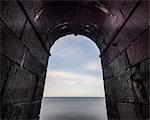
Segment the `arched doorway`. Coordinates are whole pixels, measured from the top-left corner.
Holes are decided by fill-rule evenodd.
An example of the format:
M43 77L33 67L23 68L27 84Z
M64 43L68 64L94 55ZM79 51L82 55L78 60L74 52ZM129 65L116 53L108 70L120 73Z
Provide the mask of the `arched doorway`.
M139 1L130 1L126 0L120 1L103 0L101 1L97 0L87 1L68 1L64 2L50 1L20 1L1 1L1 13L0 20L1 38L0 47L1 45L0 54L1 82L0 87L1 97L0 106L2 114L1 119L38 119L44 85L48 58L50 54L48 49L52 46L53 42L60 37L71 33L84 35L90 37L97 45L101 51L102 62L107 106L108 119L149 119L149 59L149 16L148 11L149 5L147 0Z
M77 119L82 120L84 119L89 120L93 119L94 120L106 120L107 118L106 112L105 97L103 81L101 64L99 56L100 52L95 43L91 39L81 35L76 36L72 34L71 35L67 35L58 39L51 48L50 52L51 56L49 59L45 86L44 91L44 96L41 109L40 119L43 120L51 119L52 120L68 120Z

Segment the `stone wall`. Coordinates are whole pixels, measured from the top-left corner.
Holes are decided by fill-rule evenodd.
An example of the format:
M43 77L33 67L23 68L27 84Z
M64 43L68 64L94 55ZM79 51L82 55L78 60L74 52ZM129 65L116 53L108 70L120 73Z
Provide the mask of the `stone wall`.
M95 2L76 2L72 4L68 1L63 5L67 4L72 5L73 8L69 7L70 11L63 9L58 10L56 3L52 3L39 1L1 1L0 30L1 30L0 55L0 68L1 72L0 89L0 110L1 114L0 119L29 119L38 118L40 110L45 80L48 58L50 55L49 50L56 39L67 34L81 34L89 37L96 43L100 50L103 70L103 76L105 89L108 119L148 119L149 117L149 61L149 24L148 1L130 1L125 0L121 1L102 1L110 11L111 16L105 14L94 7Z
M148 2L126 2L119 8L119 10L112 15L116 17L116 20L112 22L109 18L103 25L105 31L103 31L104 36L100 36L100 46L102 62L105 88L107 106L108 118L127 119L139 119L148 118L148 114L149 100L150 96L149 95L149 41L149 25ZM116 6L118 5L113 5ZM109 29L108 27L109 24Z
M49 54L41 42L39 37L34 27L17 2L13 1L2 1L1 4L1 13L0 20L1 34L0 64L1 72L0 89L1 107L0 105L1 110L1 114L0 119L25 119L34 118L38 116L40 110L41 102L43 91L45 80L47 64Z

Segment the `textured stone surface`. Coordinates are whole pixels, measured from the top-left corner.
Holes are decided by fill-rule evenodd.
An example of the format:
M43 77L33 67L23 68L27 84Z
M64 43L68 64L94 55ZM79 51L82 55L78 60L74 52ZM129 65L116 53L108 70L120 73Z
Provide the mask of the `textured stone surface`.
M50 20L48 19L47 12L44 7L43 5L43 1L31 1L33 2L27 1L23 1L20 3L22 3L32 23L39 34L40 37L48 50L49 48L48 42L48 37L46 37L46 35L48 32L51 26L50 25Z
M142 119L143 117L143 113L141 112L142 110L142 105L138 104L128 103L119 102L117 106L118 106L118 108L120 119Z
M143 113L143 118L145 119L149 119L149 115L150 117L149 113L150 107L149 109L149 104L147 105L142 105Z
M0 74L1 72L0 77L0 92L1 90L0 94L0 98L1 98L1 94L2 94L4 93L1 93L5 91L2 91L2 88L5 83L6 82L8 73L9 73L10 65L11 64L10 61L1 55L0 56Z
M26 70L16 65L12 65L10 70L9 71L8 77L7 79L7 83L4 89L5 89L5 93L4 94L2 100L6 102L6 101L11 102L16 102L27 101L31 101L33 97L35 86L36 78L37 77Z
M40 59L38 59L32 55L32 53L28 50L30 49L26 49L26 51L23 65L24 67L33 73L39 75L37 74L41 74L46 71L46 66L42 64L39 60Z
M111 26L107 33L105 35L105 41L107 44L107 46L118 32L119 27L120 28L124 21L125 20L122 14L120 12L117 14L118 15L113 18L115 19L111 21Z
M18 5L16 1L6 0L8 1L4 0L2 1L1 2L1 12L0 16L3 21L8 25L10 29L16 33L18 37L20 37L22 33L22 32L26 19L25 15L23 13ZM10 19L11 17L11 21Z
M140 66L140 69L143 75L143 77L142 84L143 84L145 89L145 93L149 99L150 102L150 92L149 87L150 89L149 78L150 80L149 72L150 68L149 70L150 60L150 59L147 60L142 62Z
M126 72L122 73L123 74L117 76L117 75L109 79L105 80L104 81L105 86L106 88L105 93L106 91L106 98L117 101L117 100L120 101L135 101L135 98L134 93L132 89L132 84L133 84L131 80L130 81L130 76L129 72L127 73Z
M103 71L104 79L106 79L110 77L112 77L123 72L125 72L125 70L127 67L126 62L123 55L125 53L123 53L121 54L114 59L110 64L109 63L107 67L106 65L104 69L103 67Z
M108 119L112 120L111 119L113 120L114 119L120 119L119 114L118 107L117 106L117 102L116 101L112 101L106 100L107 113Z
M149 31L147 31L149 30L145 31L142 35L138 37L136 41L127 49L127 51L129 58L131 64L133 65L147 58L149 58Z
M23 57L24 49L25 48L21 41L13 34L5 24L0 21L1 36L1 40L0 44L1 48L0 50L1 54L5 55L6 56L19 64L20 64L22 57Z
M41 105L41 101L33 101L31 105L32 111L30 108L30 117L28 118L33 119L38 119L39 117Z
M147 96L145 92L146 89L145 88L143 84L144 83L140 83L132 80L131 77L131 73L129 69L128 71L126 71L120 75L115 76L110 78L111 79L104 80L104 83L106 88L105 93L106 91L106 98L111 99L109 100L122 101L127 102L127 101L131 102L140 103L148 104L148 101Z
M149 16L148 12L149 14L148 10L149 12L148 5L149 3L145 1L144 2L140 2L140 3L137 7L137 8L134 12L129 19L126 24L130 37L131 40L133 40L142 32L149 26Z
M45 73L38 75L36 79L36 85L34 95L33 100L37 101L38 100L42 100L43 94L44 91L43 91L45 83L46 71Z
M109 47L101 57L103 66L105 67L112 62L115 57L117 57L120 52L117 46L112 45L110 46Z
M22 40L23 42L28 48L35 57L38 57L36 58L40 60L38 61L40 61L45 65L47 65L48 55L44 49L35 33L29 22L28 21L25 27L25 31L24 31Z
M124 1L124 3L120 10L121 10L122 13L124 17L127 17L130 13L131 11L134 7L138 1Z
M31 102L19 103L14 104L16 103L9 103L3 102L2 105L2 119L16 119L14 120L28 119L29 112L31 108L30 105L31 107Z

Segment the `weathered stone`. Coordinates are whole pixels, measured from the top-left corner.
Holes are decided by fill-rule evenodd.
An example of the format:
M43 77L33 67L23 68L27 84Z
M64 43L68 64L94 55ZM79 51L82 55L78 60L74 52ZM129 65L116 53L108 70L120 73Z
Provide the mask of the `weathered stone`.
M30 52L28 48L26 51L26 54L24 60L23 66L27 69L33 73L39 75L37 74L41 74L46 71L46 66L41 63L37 58L33 56L31 52Z
M20 64L21 60L22 59L25 47L22 43L9 29L0 19L0 25L1 23L0 27L1 31L1 40L0 44L1 48L0 50L1 54L2 54L12 60L19 64Z
M19 103L9 103L3 102L1 107L2 109L2 119L16 119L14 120L28 119L29 111L32 109L30 107L32 103L31 102Z
M134 95L134 91L132 91L132 81L130 80L130 76L129 72L126 72L126 71L120 75L117 76L117 75L110 78L106 80L104 80L104 83L106 87L105 91L106 93L106 98L110 100L121 101L134 101L135 99Z
M145 61L144 61L140 64L140 68L141 72L143 75L142 83L144 87L145 90L144 91L146 95L149 99L149 103L150 101L150 94L149 87L150 89L149 78L150 80L149 71L150 59L149 59Z
M105 36L101 33L103 32L100 32L97 39L96 43L99 48L100 48L101 45L103 41L104 37ZM101 51L102 51L102 50L101 49Z
M46 71L45 73L38 75L36 81L36 85L34 94L34 98L33 98L35 101L39 101L40 100L41 102L43 95L44 90L43 92L45 83Z
M117 73L121 73L121 71L124 72L124 70L125 70L127 66L126 65L125 60L123 54L125 53L123 53L119 55L110 63L110 65L113 70L114 75Z
M143 118L148 120L149 118L149 113L150 107L149 109L149 104L147 105L142 105L143 113L142 111L143 115Z
M120 52L118 48L118 46L110 45L108 49L103 53L101 57L102 59L102 63L104 67L105 67L112 62L115 57L117 58L117 57Z
M40 114L41 102L42 101L33 101L31 105L32 111L30 108L30 119L38 119Z
M124 0L122 0L120 1L111 2L110 4L110 6L109 10L110 10L112 15L115 16L117 16L120 11L120 8L121 10L123 3L124 5Z
M120 32L117 36L116 38L112 43L112 45L116 45L118 48L120 52L127 48L130 44L132 40L131 41L129 31L126 26L127 25L124 25Z
M143 117L143 113L141 108L143 107L139 104L127 103L122 102L118 102L117 106L118 104L118 108L120 119L133 119L131 120L136 119L142 119Z
M0 99L1 97L2 92L1 94L2 90L3 92L2 88L5 81L6 83L6 81L10 67L10 61L1 55L0 56L0 92L1 90L0 95Z
M127 17L130 13L131 11L134 7L138 1L124 1L124 3L122 7L121 8L121 12L122 12L124 17Z
M130 63L133 65L145 59L149 58L149 31L147 31L149 30L145 31L142 35L138 37L138 39L134 42L132 44L127 50L127 51L129 58Z
M112 40L112 38L113 40L116 35L117 34L118 34L119 29L123 23L125 19L124 18L123 16L120 12L116 15L118 16L114 16L116 17L114 21L111 21L112 23L110 28L108 32L107 33L106 35L105 33L105 41L107 44L108 45Z
M39 11L43 8L43 2L41 0L39 1L26 1L22 0L21 3L25 9L25 10L27 13L32 22L34 22L34 19L36 15L38 12Z
M128 71L126 71L120 75L109 78L111 79L104 80L104 83L106 87L105 86L106 97L107 99L115 101L122 101L126 102L130 101L128 102L142 103L147 104L148 102L143 92L143 85L131 80L130 70ZM114 84L115 83L117 84Z
M114 119L119 119L119 113L117 105L117 102L115 101L106 100L107 113L108 119L111 119L109 120Z
M16 65L12 65L9 71L9 74L7 79L7 83L5 87L5 90L2 100L6 102L6 101L11 102L19 102L28 101L32 101L35 88L36 78L36 76L24 69Z
M149 23L149 9L148 5L149 5L148 1L143 1L145 2L140 2L140 3L134 12L131 16L126 23L127 28L130 35L130 39L133 40L135 40L136 37L140 35L138 34L141 34L147 27L148 29Z
M45 7L44 9L43 2L44 1L31 1L33 2L25 1L20 2L22 3L31 21L39 35L46 47L48 43L49 42L47 38L43 36L49 31L49 30L51 26L50 27L50 22L47 16L46 9ZM49 48L50 47L47 47L47 51Z
M26 20L26 18L22 11L21 10L16 1L7 0L9 1L4 0L2 1L1 2L1 12L0 16L2 20L6 23L11 30L15 32L18 37L20 37L22 33L23 28ZM11 21L10 19L11 17Z
M23 34L22 40L23 42L28 48L35 57L37 57L42 64L47 65L48 57L49 56L40 42L34 31L29 22L28 21L25 27L25 30Z

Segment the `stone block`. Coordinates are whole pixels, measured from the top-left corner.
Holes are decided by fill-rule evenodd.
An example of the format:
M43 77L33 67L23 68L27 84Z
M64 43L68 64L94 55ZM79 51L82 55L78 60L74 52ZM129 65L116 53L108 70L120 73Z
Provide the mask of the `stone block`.
M30 119L38 119L40 114L41 105L41 101L33 101L31 106L32 110L30 110Z
M1 92L4 82L6 82L9 71L11 62L6 58L1 55L0 56L0 97L1 99L1 94L2 90Z
M112 120L117 119L119 119L119 113L117 105L117 102L115 101L106 100L107 113L108 119Z
M132 69L131 73L133 77L132 78L133 80L137 82L136 89L135 88L136 92L137 90L138 96L141 95L143 99L144 97L145 101L148 101L146 102L150 101L149 86L150 88L149 79L149 64L150 60L148 59L144 61L141 61L143 62L137 64L133 66L132 66L131 70Z
M127 29L126 25L124 25L120 32L112 43L112 45L116 45L121 53L121 51L123 51L126 47L127 49L127 45L128 47L132 41L130 38L130 34L128 29Z
M115 15L115 19L110 22L112 23L110 28L108 32L107 33L106 35L105 33L105 41L108 45L112 40L112 38L113 40L116 35L117 33L118 35L118 32L125 19L124 19L123 15L119 12L117 15L116 17Z
M9 71L9 74L7 80L7 84L5 86L4 90L5 90L2 100L6 102L6 101L11 102L16 102L31 101L33 99L34 89L35 91L36 76L29 72L23 68L16 65L12 65Z
M45 82L46 72L37 76L36 85L34 96L33 100L34 99L35 101L39 100L37 101L42 100L44 89Z
M131 120L135 119L139 119L137 120L142 119L143 119L143 112L141 108L143 107L139 104L127 103L122 102L118 102L118 105L117 103L119 112L120 119L133 119Z
M46 66L47 64L48 58L49 56L40 42L33 29L29 22L26 23L28 24L26 24L22 39L22 41L27 47L36 58L39 59L40 62Z
M43 36L49 31L50 27L50 22L47 15L48 13L46 11L45 6L44 8L43 3L46 3L43 1L31 1L33 2L29 1L31 2L27 1L23 1L20 3L22 3L29 17L32 22L32 23L40 36L43 41L43 42L45 45L45 47L48 43L49 42L47 38ZM48 46L47 49L49 49Z
M104 80L105 88L106 98L110 100L121 101L133 101L135 100L134 91L132 89L133 85L131 80L130 79L130 75L129 71L126 71L120 75L117 76L117 75L110 78L106 80Z
M121 73L125 71L125 70L128 66L127 67L125 59L123 55L125 53L121 53L123 54L118 55L109 65L104 68L103 67L104 79L106 79Z
M149 30L145 31L142 35L138 37L136 41L132 43L132 45L127 49L128 57L129 55L129 60L132 66L133 65L139 62L140 62L145 59L148 58L149 58L149 31L147 31Z
M142 62L140 66L141 73L143 74L143 78L142 83L144 85L145 91L146 94L149 99L150 102L150 92L149 87L150 89L150 85L149 80L150 78L149 74L150 76L149 71L150 70L149 67L150 63L150 59L147 60Z
M148 1L141 1L139 5L138 5L136 9L130 17L126 23L127 28L130 35L130 38L132 41L136 39L134 38L138 38L136 37L139 36L139 34L141 34L147 27L148 29L149 23L149 9L148 5L149 5Z
M31 52L30 52L28 48L26 51L26 54L24 60L23 66L27 69L33 73L38 75L44 73L42 72L46 72L46 66L41 63L37 58L33 56Z
M97 46L98 44L99 49L103 41L104 37L105 36L101 33L103 32L100 32L96 41ZM102 51L102 50L101 49L101 51Z
M134 0L130 1L124 1L124 3L120 10L122 11L120 12L122 12L124 17L127 17L130 13L131 11L134 7L137 2L138 1L132 1Z
M0 22L1 36L1 40L0 44L1 48L0 50L1 54L2 54L15 62L19 64L20 64L22 59L25 47L22 43L9 29L1 20Z
M120 52L118 48L118 46L110 45L107 50L103 53L101 57L103 66L105 67L109 64L110 64L112 60L116 57L117 57L117 56ZM103 45L103 44L102 43L102 45ZM106 45L105 44L105 46L106 46Z
M131 77L131 71L129 70L125 71L123 71L125 72L119 75L114 76L106 80L104 80L106 96L107 99L115 101L119 101L130 102L138 103L143 104L141 103L147 104L148 102L146 97L145 99L145 93L143 93L144 89L142 84L139 83L132 80Z
M106 35L110 28L111 28L112 24L112 23L109 17L106 17L104 23L103 23L101 31L103 35ZM113 20L114 20L114 19L113 18Z
M36 15L43 7L43 2L41 1L26 1L22 0L21 3L25 9L25 10L27 13L32 22L34 22L34 19Z
M117 0L119 1L114 1L110 3L110 8L109 9L113 15L113 16L117 16L117 14L121 11L119 11L124 3L125 0Z
M149 111L150 113L150 108L149 104L147 105L142 105L143 114L143 118L147 120L150 118Z
M22 33L23 28L26 20L26 18L24 14L18 5L16 1L7 0L7 1L5 0L3 1L1 1L1 12L0 16L2 20L6 23L11 30L15 32L18 37L20 37Z
M109 65L103 69L103 79L105 80L110 78L114 76L113 72L114 74L113 69L113 67L112 69L110 65Z
M108 44L106 43L104 37L103 40L101 42L100 47L99 47L102 54L104 53L104 49L106 48Z
M111 68L113 69L114 75L118 73L120 73L125 70L127 66L126 63L125 59L123 55L125 53L123 53L119 55L110 63Z
M31 107L31 102L19 103L11 103L3 102L2 105L2 119L6 119L4 120L9 119L16 119L14 120L28 119L30 108L31 110L30 105Z

